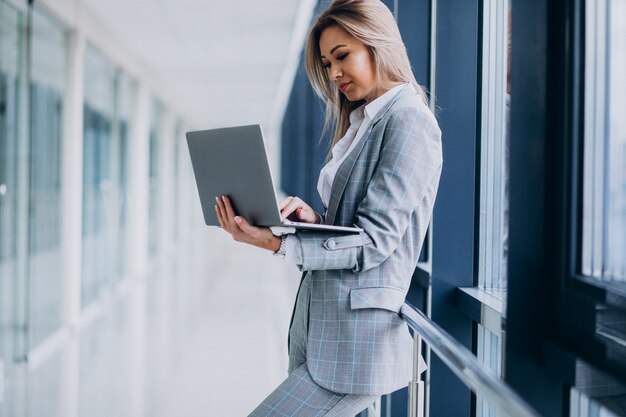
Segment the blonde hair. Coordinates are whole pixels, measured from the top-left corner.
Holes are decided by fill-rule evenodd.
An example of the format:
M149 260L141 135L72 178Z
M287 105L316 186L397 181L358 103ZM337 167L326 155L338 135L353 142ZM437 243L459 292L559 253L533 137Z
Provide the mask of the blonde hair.
M376 79L378 83L385 82L406 82L412 84L427 105L427 98L422 88L416 81L412 71L406 49L395 20L389 9L379 0L334 0L324 12L320 15L310 31L306 45L305 64L307 75L316 93L325 101L326 107L323 135L332 122L334 133L331 147L342 138L349 127L349 114L364 102L351 102L334 86L322 64L319 42L322 32L329 27L337 26L361 42L368 48L374 59Z

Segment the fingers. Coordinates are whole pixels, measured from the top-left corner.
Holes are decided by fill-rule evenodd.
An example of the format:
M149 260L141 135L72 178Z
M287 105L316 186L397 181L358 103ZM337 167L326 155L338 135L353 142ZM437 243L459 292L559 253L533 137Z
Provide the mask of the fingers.
M296 211L296 215L300 220L309 221L312 213L313 212L311 208L299 198L294 198L291 202L287 204L285 208L281 212L281 216L284 218L288 217L292 212Z
M249 224L244 218L240 216L236 216L234 219L240 229L245 233L254 238L259 234L259 229L256 227Z
M268 243L273 235L269 228L264 228L256 227L247 222L247 220L240 216L236 216L228 197L223 197L220 198L216 197L216 204L215 208L218 220L223 229L229 233L235 241L242 242L266 249L277 250L272 247L268 247Z
M224 207L225 207L226 213L228 219L232 219L233 222L236 215L237 214L235 214L229 199L227 196L223 196L222 199Z
M230 233L230 227L223 204L220 198L216 197L216 204L215 208L218 220L219 223L222 228Z
M295 198L291 196L289 196L282 200L279 204L279 210L281 210L282 211L284 207L285 207Z
M236 240L241 240L242 234L246 234L252 237L256 237L259 233L259 229L251 225L241 216L236 216L228 197L224 196L220 198L216 197L217 206L216 207L216 211L218 215L218 220L224 229L230 233Z
M224 229L228 231L229 233L234 234L238 228L234 218L236 217L229 200L225 196L220 197L216 197L217 207L220 223Z
M300 198L296 197L290 197L284 200L281 209L281 218L284 219L293 213L296 209L304 204Z

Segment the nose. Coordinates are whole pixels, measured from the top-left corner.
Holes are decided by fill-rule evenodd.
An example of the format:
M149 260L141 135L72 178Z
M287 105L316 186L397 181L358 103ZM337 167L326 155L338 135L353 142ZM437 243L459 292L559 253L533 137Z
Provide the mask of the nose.
M335 64L331 66L331 69L330 73L331 79L335 81L343 75L342 72L340 65L336 64Z

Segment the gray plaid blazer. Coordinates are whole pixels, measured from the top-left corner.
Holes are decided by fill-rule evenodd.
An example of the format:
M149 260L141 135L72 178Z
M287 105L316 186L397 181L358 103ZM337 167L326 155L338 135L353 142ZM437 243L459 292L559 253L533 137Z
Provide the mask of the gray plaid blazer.
M332 185L329 206L323 216L325 224L362 227L364 234L336 236L321 232L297 232L299 269L311 274L307 361L310 374L317 384L334 392L370 395L382 395L406 386L412 375L412 340L407 326L398 313L405 299L431 217L442 168L441 132L434 116L412 87L402 90L378 112L369 130L340 166Z

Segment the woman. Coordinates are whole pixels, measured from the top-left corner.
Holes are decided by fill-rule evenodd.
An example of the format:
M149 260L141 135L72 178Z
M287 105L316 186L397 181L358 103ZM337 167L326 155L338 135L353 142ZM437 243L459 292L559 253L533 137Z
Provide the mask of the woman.
M330 159L319 174L318 189L326 211L321 216L298 197L288 197L280 205L283 218L293 213L302 221L362 227L362 234L333 236L323 232L304 232L278 238L269 229L254 227L233 212L227 197L217 199L216 209L221 225L236 240L268 249L292 261L304 272L289 332L289 376L250 416L353 416L375 401L378 397L406 386L412 373L412 340L407 327L398 313L407 293L431 216L442 167L440 131L422 90L415 80L398 28L389 10L378 0L335 0L319 17L310 32L306 47L306 70L312 85L327 104L327 125L331 119L335 127Z

